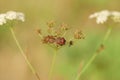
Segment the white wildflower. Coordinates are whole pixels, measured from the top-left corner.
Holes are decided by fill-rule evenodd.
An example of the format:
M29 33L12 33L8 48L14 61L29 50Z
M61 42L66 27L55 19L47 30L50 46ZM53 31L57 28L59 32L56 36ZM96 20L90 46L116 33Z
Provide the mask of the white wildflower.
M2 25L6 23L6 21L5 16L7 15L3 14L0 14L0 25Z
M8 11L6 14L6 19L11 20L13 20L17 18L17 16L16 12L12 11Z
M116 11L112 11L111 14L111 15L116 16L120 16L120 12Z
M107 21L108 17L110 16L110 12L107 10L102 10L104 11L97 12L89 16L89 18L96 18L97 25L98 24L102 23L100 24L102 24Z
M17 20L20 20L24 22L25 21L24 14L20 12L18 12L17 15Z
M112 12L111 13L112 19L116 22L120 22L120 12L114 11Z
M20 12L10 11L7 12L2 14L0 14L0 25L2 25L6 23L7 23L8 20L19 20L24 22L25 21L24 14Z
M10 11L9 10L6 14L6 19L11 20L20 20L24 22L24 14L20 12Z

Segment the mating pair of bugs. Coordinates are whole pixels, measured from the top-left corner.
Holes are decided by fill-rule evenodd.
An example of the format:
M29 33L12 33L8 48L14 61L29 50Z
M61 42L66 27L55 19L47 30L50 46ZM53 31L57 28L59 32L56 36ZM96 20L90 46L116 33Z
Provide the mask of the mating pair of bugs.
M58 46L62 46L66 44L66 41L64 37L60 37L49 35L47 37L46 35L43 39L43 43L47 43L54 44L54 43L58 45Z
M66 39L64 37L60 37L48 35L47 37L46 35L43 39L43 43L46 43L55 44L59 46L62 46L66 44ZM69 41L69 46L73 45L73 41Z

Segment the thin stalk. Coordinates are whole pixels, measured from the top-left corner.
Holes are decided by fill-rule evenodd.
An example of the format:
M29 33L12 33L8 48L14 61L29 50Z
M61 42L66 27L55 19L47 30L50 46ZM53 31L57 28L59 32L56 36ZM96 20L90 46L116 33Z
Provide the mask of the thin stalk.
M91 64L97 56L99 52L100 53L102 51L97 52L99 51L96 51L87 63L83 68L80 73L79 73L75 79L75 80L79 80L79 79L81 76ZM100 50L101 49L101 45L104 45L106 40L107 40L111 32L112 28L113 27L109 27L104 37L102 42L97 50Z
M56 49L54 54L53 57L51 66L49 74L49 80L53 79L52 78L53 71L56 59L57 53L57 49Z
M40 80L40 79L37 73L28 59L25 54L18 41L15 35L14 31L12 27L10 27L10 30L12 34L13 38L14 39L16 44L20 51L22 56L23 56L28 66L32 72L37 78L39 80Z
M102 44L106 43L105 42L108 38L112 30L112 29L111 25L109 28L108 26L108 29L105 36L104 36Z

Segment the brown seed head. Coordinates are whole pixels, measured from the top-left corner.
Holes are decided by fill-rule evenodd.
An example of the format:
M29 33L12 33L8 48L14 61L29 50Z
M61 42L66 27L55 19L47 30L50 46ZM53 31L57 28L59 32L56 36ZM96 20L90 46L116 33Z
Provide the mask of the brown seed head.
M47 22L48 27L50 28L54 27L55 21L49 21L51 22Z
M59 36L59 34L60 36L62 32L60 30L56 30L55 33L55 35Z
M61 23L61 30L68 30L69 29L68 25L63 23L62 25Z
M84 35L81 30L76 30L74 34L74 38L77 39L84 39Z

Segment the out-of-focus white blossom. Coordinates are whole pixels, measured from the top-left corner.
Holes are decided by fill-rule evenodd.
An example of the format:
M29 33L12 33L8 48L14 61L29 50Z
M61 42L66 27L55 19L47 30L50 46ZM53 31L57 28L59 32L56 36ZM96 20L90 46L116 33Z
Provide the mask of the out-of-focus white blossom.
M0 14L0 25L2 25L6 23L6 21L5 16L7 15L3 14Z
M112 17L112 20L115 22L120 22L120 12L116 11L112 11L105 10L98 12L97 12L89 16L90 19L95 18L96 18L97 25L98 24L102 23L100 24L102 24L107 21L109 17Z
M25 20L24 14L20 12L18 12L17 15L17 20L20 20L24 22Z
M10 11L7 12L2 14L0 14L0 25L2 25L6 23L8 19L9 20L19 20L24 22L25 21L24 14L20 12Z
M14 11L8 11L6 14L6 19L11 20L13 20L17 18L17 13Z
M10 11L9 10L6 14L6 19L11 20L20 20L24 22L25 21L24 16L24 14L20 12Z
M120 22L120 12L114 11L112 12L111 13L112 19L116 22Z
M111 13L107 10L102 10L104 11L97 12L89 16L90 19L95 18L96 18L96 23L99 24L101 23L102 24L107 21L107 20Z

